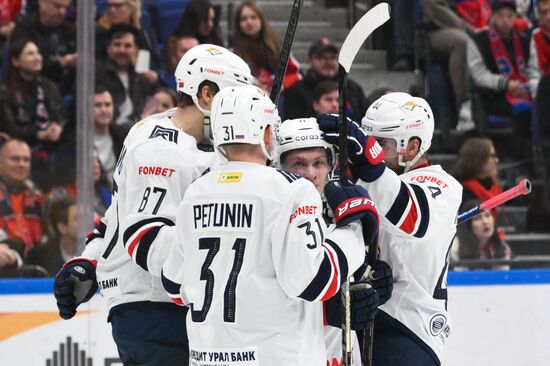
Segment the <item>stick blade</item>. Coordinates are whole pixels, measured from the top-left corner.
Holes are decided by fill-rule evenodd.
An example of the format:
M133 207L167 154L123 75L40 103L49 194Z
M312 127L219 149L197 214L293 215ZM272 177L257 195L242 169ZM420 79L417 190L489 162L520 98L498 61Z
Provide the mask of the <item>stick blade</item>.
M338 60L339 64L343 66L348 74L355 57L365 40L369 37L371 33L390 19L390 6L386 3L380 3L371 9L364 15L360 19L354 26L346 38L340 50Z

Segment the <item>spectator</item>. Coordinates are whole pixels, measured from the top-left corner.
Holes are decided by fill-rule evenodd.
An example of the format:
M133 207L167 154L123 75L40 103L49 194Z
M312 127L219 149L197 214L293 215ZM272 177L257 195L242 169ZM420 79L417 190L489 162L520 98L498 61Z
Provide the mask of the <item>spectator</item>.
M513 148L515 157L520 158L525 157L521 149L530 136L531 113L531 93L536 90L536 77L529 77L528 73L533 73L536 68L536 57L529 57L529 40L512 29L516 15L516 6L514 0L492 0L492 12L489 29L478 32L468 41L467 52L468 67L476 85L483 109L488 114L513 118L515 131L515 139L519 145ZM532 80L531 84L528 83L528 78Z
M200 44L213 44L223 46L223 42L218 32L217 21L218 21L214 6L207 0L193 0L186 5L185 10L175 30L172 35L176 37L187 36L191 36L197 39Z
M43 57L44 63L42 70L42 74L46 76L57 84L63 95L74 93L75 74L77 57L76 50L76 30L74 24L66 21L65 17L70 0L38 0L38 12L31 14L27 17L23 17L17 23L12 35L12 41L20 39L30 39L37 45Z
M174 90L176 89L174 74L176 67L179 61L187 51L199 44L199 41L193 36L184 35L180 36L171 36L165 41L164 54L166 67L166 71L162 77L162 81L165 85Z
M15 21L17 17L20 13L22 9L23 5L23 0L0 0L0 49L4 49L6 43L9 39L15 27ZM2 61L0 58L0 65Z
M63 114L62 101L57 86L51 81L40 74L42 67L42 57L35 43L24 39L18 39L10 43L10 65L7 82L0 92L1 108L3 119L0 129L11 136L24 140L31 146L33 153L33 179L40 187L45 188L54 164L54 154L58 146L65 121Z
M431 46L434 50L442 53L448 56L448 71L451 81L455 102L455 106L458 113L458 117L457 130L466 131L474 129L475 125L472 118L471 103L469 93L469 79L468 70L466 62L466 46L469 34L473 35L475 31L473 27L462 19L453 9L451 0L420 0L421 7L425 20L429 25L430 30L428 35Z
M128 24L133 26L138 30L139 36L139 44L141 49L149 52L151 59L151 69L155 70L160 67L159 63L160 61L156 49L156 40L149 30L142 28L141 23L141 0L108 0L106 5L107 9L98 22L98 26L96 29L96 57L101 60L105 59L108 40L108 31L113 25L122 24Z
M500 181L498 175L498 164L499 160L492 142L489 138L473 137L464 142L456 156L453 169L453 176L463 185L463 190L462 203L474 199L482 202L497 195L502 192ZM491 211L496 219L496 208Z
M457 12L461 17L461 18L471 26L477 31L478 31L486 27L488 24L491 13L491 9L490 5L489 0L465 0L463 1L456 1L456 8Z
M144 118L151 115L163 112L176 107L178 98L176 93L171 89L164 87L162 87L157 90L153 96L149 98L143 113L141 117Z
M23 264L23 255L25 244L21 241L17 239L8 239L5 231L0 229L0 278L13 277L18 275L18 270Z
M338 83L332 80L327 80L319 83L315 88L313 94L313 110L318 114L337 114L339 109L338 90Z
M53 232L49 236L48 241L44 244L33 247L27 254L25 263L38 265L46 269L51 276L54 276L61 268L66 261L76 256L78 228L77 222L78 218L78 212L75 199L71 197L63 197L52 203L50 208L48 217L49 225L53 228Z
M40 242L42 237L42 223L40 218L42 210L42 194L34 188L32 182L28 180L31 166L31 150L25 141L17 139L12 139L3 143L0 149L0 229L4 231L9 239L20 239L25 245L25 253Z
M245 62L250 66L253 75L257 80L260 87L269 92L272 87L275 74L279 67L279 59L281 52L281 41L270 25L265 15L262 10L256 2L252 0L245 0L237 7L233 21L233 26L234 32L233 39L234 53L242 57ZM287 67L285 76L283 80L283 87L287 89L297 81L301 79L300 69L297 61L291 54Z
M109 183L112 179L117 159L121 151L126 136L129 130L125 126L117 125L114 121L114 112L113 99L109 91L104 86L96 85L94 97L94 146L97 151L98 158L106 172L106 177Z
M451 261L474 259L509 259L513 256L511 249L506 243L496 229L495 220L489 211L485 211L471 219L457 226L457 234L453 242L451 253ZM510 269L509 265L498 265L490 266L481 264L465 267L460 267L455 269L480 269L487 268L505 270ZM461 212L471 209L481 202L474 200L465 201L461 206Z
M392 0L392 17L393 29L394 47L395 61L391 68L393 71L408 71L413 69L413 40L414 30L413 26L414 2L410 0Z
M537 3L537 12L539 20L539 27L533 33L530 49L532 53L535 48L539 67L539 72L542 76L539 82L537 96L538 101L537 108L539 127L542 136L550 136L550 103L543 102L550 100L550 0L539 0Z
M110 27L108 38L107 57L105 62L97 65L96 74L96 82L104 85L111 94L114 102L116 123L120 125L125 125L130 126L135 122L139 120L145 106L146 98L151 95L157 86L158 74L152 70L147 74L143 74L136 72L132 61L136 56L139 45L139 33L137 29L130 25L121 24Z
M312 43L309 50L309 61L311 66L304 78L285 91L285 119L291 119L309 117L315 116L316 114L313 108L313 92L318 83L325 80L337 80L338 68L337 56L338 50L336 46L327 38L321 38ZM366 101L361 87L351 79L348 79L347 87L348 111L347 115L354 120L360 120L365 112Z

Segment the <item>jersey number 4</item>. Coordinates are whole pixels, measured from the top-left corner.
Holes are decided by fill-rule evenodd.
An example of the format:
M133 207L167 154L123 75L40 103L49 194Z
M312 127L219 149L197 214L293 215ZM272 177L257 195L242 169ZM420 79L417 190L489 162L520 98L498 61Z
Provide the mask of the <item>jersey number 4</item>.
M220 237L199 238L199 250L208 250L206 258L202 266L200 280L206 281L205 290L204 302L201 310L194 310L193 304L191 304L191 314L193 322L203 322L206 318L212 302L215 279L214 272L209 268L220 247ZM236 299L236 294L235 292L239 273L241 269L243 261L246 243L246 239L242 238L237 238L232 247L235 252L232 268L224 290L224 322L235 323Z

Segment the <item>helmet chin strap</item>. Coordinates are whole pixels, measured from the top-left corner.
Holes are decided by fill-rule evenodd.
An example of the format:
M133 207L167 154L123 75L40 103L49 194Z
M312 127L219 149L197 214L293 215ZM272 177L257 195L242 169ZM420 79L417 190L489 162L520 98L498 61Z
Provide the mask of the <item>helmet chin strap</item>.
M211 118L210 120L211 113L210 111L203 108L200 104L198 99L196 95L193 95L192 98L195 105L202 113L204 117L203 118L203 132L204 138L202 142L202 143L206 143L212 145L213 145L213 141L211 135L210 136Z
M404 162L403 159L404 154L402 152L405 150L401 150L399 153L398 161L399 165L404 167L404 173L408 172L415 163L419 160L423 153L419 151L415 157L412 160Z

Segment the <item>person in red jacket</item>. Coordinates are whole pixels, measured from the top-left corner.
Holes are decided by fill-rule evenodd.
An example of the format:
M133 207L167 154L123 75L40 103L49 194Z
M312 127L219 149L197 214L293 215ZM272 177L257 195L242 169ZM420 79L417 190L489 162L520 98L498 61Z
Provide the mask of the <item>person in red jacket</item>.
M25 253L39 243L42 237L42 224L41 220L42 204L42 194L34 188L32 182L28 180L30 171L31 150L25 141L17 139L11 139L2 144L0 148L0 229L4 230L9 238L19 239L25 243Z

